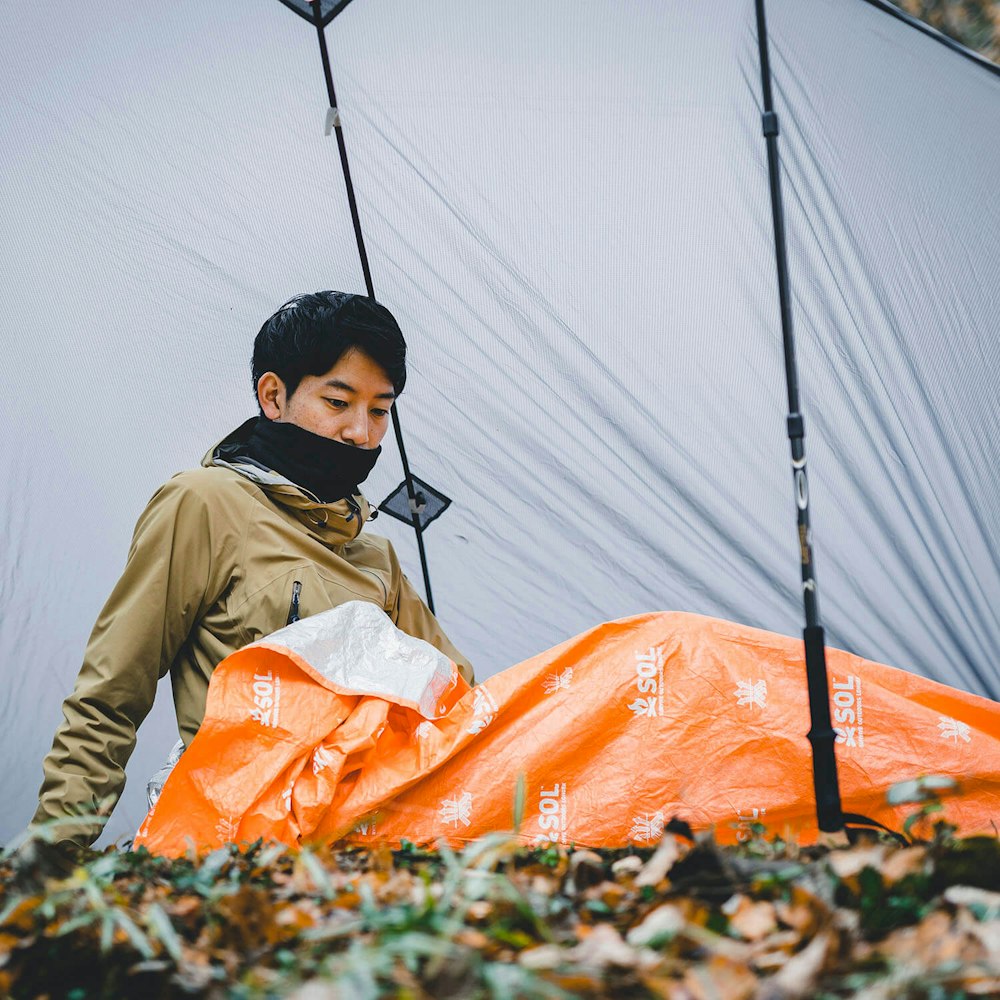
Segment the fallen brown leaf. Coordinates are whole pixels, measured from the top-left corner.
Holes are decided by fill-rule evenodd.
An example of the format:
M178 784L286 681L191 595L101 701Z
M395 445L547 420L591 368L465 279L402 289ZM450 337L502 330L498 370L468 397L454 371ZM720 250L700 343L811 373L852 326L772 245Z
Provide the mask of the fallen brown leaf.
M760 972L764 974L774 973L784 966L800 943L802 939L799 933L793 930L779 930L769 935L755 945L752 954L752 965Z
M636 875L644 866L642 859L635 855L629 855L614 862L611 866L612 873L617 877L627 877Z
M535 971L548 970L553 970L565 963L567 952L556 944L545 944L540 946L524 950L518 956L517 962L525 968Z
M985 914L979 919L990 920L1000 918L1000 893L969 886L956 885L947 887L943 894L945 900L955 906L980 909Z
M646 886L655 887L663 880L685 849L679 839L668 832L663 834L659 844L649 860L635 878L635 885L640 888Z
M888 848L884 845L878 844L869 846L860 846L847 850L839 850L831 852L827 858L827 864L836 875L853 889L857 888L856 877L866 866L880 871Z
M627 938L628 944L634 947L656 947L678 935L686 927L686 919L681 908L673 904L666 904L653 910L637 925L628 931Z
M916 846L893 850L884 860L880 870L886 884L891 885L899 881L908 875L918 873L924 868L927 856L926 849L920 846Z
M812 995L815 991L816 981L823 969L831 950L832 936L828 931L822 931L815 936L801 952L792 956L788 961L775 975L761 983L757 993L760 1000L801 1000Z
M714 955L706 962L688 969L684 977L684 985L696 1000L747 1000L754 995L758 984L757 978L746 966L722 956Z
M767 901L754 902L743 895L733 896L722 908L729 918L729 926L744 939L750 941L758 941L777 930L777 920L774 905Z
M615 966L623 968L634 968L638 963L638 957L634 948L625 942L615 928L607 924L601 924L594 927L586 940L570 950L569 955L572 962L596 967Z

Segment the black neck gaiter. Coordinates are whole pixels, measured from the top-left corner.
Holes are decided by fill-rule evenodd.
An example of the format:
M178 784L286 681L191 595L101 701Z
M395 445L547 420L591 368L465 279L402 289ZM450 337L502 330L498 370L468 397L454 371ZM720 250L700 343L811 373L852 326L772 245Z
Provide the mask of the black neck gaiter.
M368 450L319 436L292 423L275 421L259 417L248 438L230 451L226 458L246 457L263 466L280 474L298 486L314 494L321 503L331 503L357 493L359 486L369 475L381 452L381 446Z

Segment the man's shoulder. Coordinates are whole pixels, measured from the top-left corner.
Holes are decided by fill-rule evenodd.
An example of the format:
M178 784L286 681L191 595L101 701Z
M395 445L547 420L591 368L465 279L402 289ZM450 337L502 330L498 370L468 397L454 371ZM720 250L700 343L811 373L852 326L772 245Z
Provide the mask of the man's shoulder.
M190 492L206 498L221 497L231 497L238 493L250 493L257 489L249 480L230 469L219 466L200 466L176 473L164 483L162 489L169 489L180 492Z
M151 500L151 504L165 503L192 509L199 509L231 516L237 511L246 511L246 502L253 502L253 495L258 488L236 472L220 467L212 466L193 468L179 472L163 483Z

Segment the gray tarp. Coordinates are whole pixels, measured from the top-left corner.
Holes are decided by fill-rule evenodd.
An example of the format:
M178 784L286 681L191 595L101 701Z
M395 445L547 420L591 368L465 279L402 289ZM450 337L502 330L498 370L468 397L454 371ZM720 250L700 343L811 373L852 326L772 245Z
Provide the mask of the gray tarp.
M651 609L685 609L797 634L801 617L776 289L752 2L574 3L355 0L327 30L377 293L397 314L411 344L412 374L400 406L412 469L455 500L426 537L440 619L483 677L602 620ZM322 136L326 105L315 31L275 0L213 5L181 0L170 4L19 5L0 38L5 366L0 408L5 433L0 604L3 835L14 834L30 817L46 751L92 624L123 563L135 517L159 483L252 413L248 352L259 323L292 292L322 288L363 289L333 138ZM822 612L830 642L982 694L999 695L1000 343L1000 76L862 0L769 1ZM144 781L176 738L165 685L129 768L132 783L108 833L129 832L141 817ZM384 516L373 528L394 538L411 576L420 578L412 531ZM402 477L389 443L368 491L380 501Z

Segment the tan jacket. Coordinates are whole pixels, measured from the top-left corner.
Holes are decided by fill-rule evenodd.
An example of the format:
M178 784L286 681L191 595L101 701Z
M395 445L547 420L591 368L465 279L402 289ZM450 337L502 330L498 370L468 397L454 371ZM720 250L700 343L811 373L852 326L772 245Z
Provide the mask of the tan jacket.
M454 661L471 684L473 668L452 644L404 574L389 540L360 532L371 511L363 496L326 504L276 474L247 464L229 465L216 459L213 448L198 468L175 475L154 495L137 523L125 569L96 622L73 693L63 703L64 718L44 763L44 779L33 824L62 816L95 813L100 802L117 802L125 783L124 768L135 746L136 730L152 706L158 679L170 672L180 737L187 746L202 721L211 673L227 654L287 624L295 590L301 618L358 598L380 605L401 630L430 642ZM58 836L87 846L100 834L100 825L82 823L59 829ZM234 440L250 423L226 438Z

